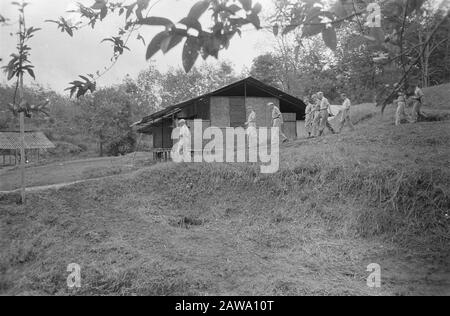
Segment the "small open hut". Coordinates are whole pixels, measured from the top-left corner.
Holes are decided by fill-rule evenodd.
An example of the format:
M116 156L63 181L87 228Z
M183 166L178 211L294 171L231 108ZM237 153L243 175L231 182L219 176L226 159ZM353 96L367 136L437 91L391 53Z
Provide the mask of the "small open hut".
M20 132L14 131L0 131L0 162L4 165L17 165L20 161L20 151L21 145ZM28 131L25 134L25 160L27 161L30 159L36 161L40 159L41 152L48 149L55 148L55 146L42 132Z

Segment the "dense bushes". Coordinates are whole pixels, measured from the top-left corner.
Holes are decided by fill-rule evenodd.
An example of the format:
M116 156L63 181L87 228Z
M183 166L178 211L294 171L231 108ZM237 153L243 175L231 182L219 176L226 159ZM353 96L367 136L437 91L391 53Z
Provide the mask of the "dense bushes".
M125 136L116 140L114 140L108 145L107 152L108 155L115 156L124 155L133 152L136 146L136 138L134 134L130 132Z

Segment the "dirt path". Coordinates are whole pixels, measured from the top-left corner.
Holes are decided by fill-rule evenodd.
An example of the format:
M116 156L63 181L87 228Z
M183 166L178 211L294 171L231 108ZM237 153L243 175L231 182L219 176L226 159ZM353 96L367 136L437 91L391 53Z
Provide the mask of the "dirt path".
M82 180L71 182L61 183L50 185L42 186L30 187L26 188L26 192L28 193L32 193L49 190L53 189L55 190L77 184L83 183L87 184L93 182L103 179L108 178L112 178L115 176L109 176L105 177L95 178L92 179ZM19 193L21 189L15 189L17 190L7 191L0 191L0 195L3 194L10 194Z
M39 166L31 166L26 168L26 186L32 190L40 190L46 188L53 188L57 185L66 185L76 183L83 180L90 179L99 178L113 174L123 173L133 169L133 155L122 157L91 158L82 160L68 161ZM16 191L20 186L20 172L18 168L10 168L8 169L0 170L0 191ZM137 159L145 158L145 154L139 154Z

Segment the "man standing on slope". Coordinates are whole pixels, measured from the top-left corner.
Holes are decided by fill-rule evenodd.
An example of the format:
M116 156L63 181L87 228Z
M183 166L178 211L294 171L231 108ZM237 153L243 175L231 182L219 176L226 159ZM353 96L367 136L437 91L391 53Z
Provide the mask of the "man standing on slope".
M281 142L283 143L288 141L288 139L285 135L282 130L283 123L283 119L282 114L279 108L273 103L269 103L268 106L273 108L272 112L273 126L274 127L278 127L279 129L279 133Z
M401 125L403 120L408 119L405 108L406 108L406 97L405 93L401 92L399 92L398 95L398 100L397 98L394 102L394 104L397 104L397 107L395 121L395 125L397 126Z
M335 132L328 121L328 119L330 115L330 104L327 98L325 98L323 92L320 92L317 94L319 99L320 105L320 119L319 136L322 136L326 128L327 128L334 134L336 133Z
M423 104L424 93L423 92L419 85L416 86L418 87L416 87L413 99L414 99L414 104L412 114L412 122L414 123L418 122L419 118L424 116L421 112L421 108Z
M341 93L341 97L344 101L342 107L341 115L342 115L340 123L339 133L343 131L342 130L346 124L347 124L351 131L354 131L354 127L351 121L350 113L351 107L351 102L349 98L347 97L345 93Z

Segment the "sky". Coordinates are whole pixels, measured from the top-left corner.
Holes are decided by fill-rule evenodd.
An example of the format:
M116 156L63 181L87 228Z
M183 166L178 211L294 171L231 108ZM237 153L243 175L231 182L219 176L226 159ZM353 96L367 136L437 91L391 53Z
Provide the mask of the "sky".
M36 83L55 90L60 93L80 74L94 73L109 65L112 54L112 48L110 44L100 43L102 39L117 35L118 27L123 26L123 18L108 17L93 30L89 28L85 28L76 32L73 38L57 29L56 24L43 22L48 19L56 20L61 16L68 18L74 18L66 11L74 6L75 1L71 0L27 0L31 4L26 8L27 26L42 28L30 42L32 50L30 59L36 68ZM257 31L252 27L246 26L241 39L237 36L233 39L229 49L221 51L219 62L225 60L230 61L234 64L237 71L251 67L252 60L257 56L269 50L275 37L267 31ZM148 63L145 59L146 48L141 41L132 38L129 44L131 51L122 56L114 68L98 81L99 87L121 83L126 75L136 77L138 73L148 67ZM0 0L0 14L10 19L13 25L0 27L0 57L3 61L0 66L4 66L10 54L14 52L18 37L11 35L17 27L17 15L16 8L11 5L12 0ZM192 6L197 0L162 0L154 7L152 15L166 17L176 22L186 16ZM165 55L158 53L152 60L160 71L165 71L172 67L181 67L182 44ZM144 27L140 31L147 43L162 29L157 27ZM272 0L258 0L263 6L262 16L268 16L272 7ZM92 5L95 0L78 0L85 5ZM1 72L0 77L0 83L6 83L6 76ZM203 61L200 57L196 65L200 65ZM210 57L207 62L218 62Z

